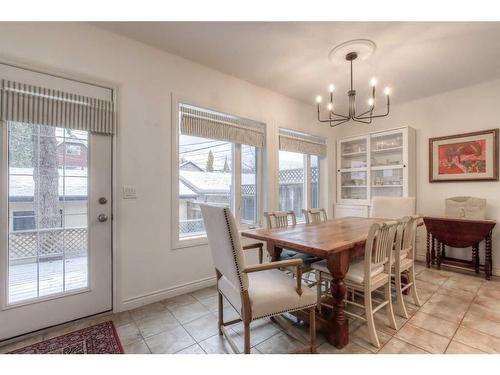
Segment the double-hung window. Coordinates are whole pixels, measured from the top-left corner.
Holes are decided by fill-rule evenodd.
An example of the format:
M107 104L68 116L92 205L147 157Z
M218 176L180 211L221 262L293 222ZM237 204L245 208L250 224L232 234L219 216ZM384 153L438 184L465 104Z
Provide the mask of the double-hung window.
M326 141L322 138L287 129L280 129L279 134L279 210L294 211L299 220L303 219L302 209L313 208L318 208L320 205L320 180L319 176L320 168L320 157L326 156Z
M230 207L241 227L257 225L261 209L261 157L265 139L265 125L255 121L190 105L179 103L177 159L178 157L178 193L174 202L178 204L176 225L178 244L187 240L205 237L205 229L199 203L205 203Z

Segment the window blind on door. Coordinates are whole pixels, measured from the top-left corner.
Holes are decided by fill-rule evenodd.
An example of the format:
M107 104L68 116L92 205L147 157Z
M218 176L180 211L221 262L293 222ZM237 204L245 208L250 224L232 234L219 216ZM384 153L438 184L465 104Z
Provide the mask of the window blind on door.
M11 121L82 130L105 134L114 134L116 130L114 105L112 101L94 98L8 80L2 80L0 90L0 121Z
M249 145L257 147L263 147L265 140L265 125L259 122L223 113L213 111L185 104L179 104L180 122L180 130L182 134L186 135L220 140L229 142Z
M279 128L279 150L286 151L320 156L322 157L326 157L326 139L321 137L315 136L289 129Z

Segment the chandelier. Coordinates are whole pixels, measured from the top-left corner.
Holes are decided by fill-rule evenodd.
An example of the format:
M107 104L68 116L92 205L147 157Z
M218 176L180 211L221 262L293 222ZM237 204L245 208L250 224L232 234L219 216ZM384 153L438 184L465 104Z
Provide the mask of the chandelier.
M333 84L329 84L329 101L327 105L327 119L321 119L322 108L321 107L322 97L318 95L316 99L317 104L318 122L327 122L332 128L351 120L362 123L369 124L371 123L373 119L388 116L390 107L390 89L388 86L383 90L386 97L386 112L382 114L375 114L376 100L376 88L377 82L375 78L372 78L370 82L372 89L371 96L368 100L367 106L362 113L357 114L356 97L356 91L353 84L353 62L358 56L358 52L350 52L345 55L345 60L350 63L350 89L347 93L348 97L348 109L347 114L340 114L335 112L335 108L333 100L333 93L335 89Z

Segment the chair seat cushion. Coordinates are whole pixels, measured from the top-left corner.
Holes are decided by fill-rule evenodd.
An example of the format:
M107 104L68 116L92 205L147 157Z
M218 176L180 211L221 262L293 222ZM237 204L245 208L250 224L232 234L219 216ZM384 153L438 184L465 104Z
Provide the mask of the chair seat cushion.
M252 319L257 319L262 317L276 315L284 312L297 310L315 305L317 301L316 293L305 286L302 290L302 295L299 296L296 291L296 281L295 279L276 269L261 271L248 274L249 282L249 287L248 291L252 310ZM241 314L241 298L240 291L233 287L226 277L222 276L218 282L218 289L226 298L233 307Z
M317 262L321 260L321 258L316 257L298 252L292 250L284 249L283 249L280 255L280 260L298 259L302 259L304 264L308 266L315 262Z
M362 284L364 281L364 260L355 261L350 263L348 272L345 278L351 281ZM328 271L326 260L312 264L311 268L315 270L329 274L329 269ZM385 266L382 265L372 268L371 276L372 278L380 274L384 271L384 267Z
M406 258L407 258L408 254L408 250L401 250L400 253L400 259L401 261ZM396 250L393 249L393 258L395 262L396 259Z
M347 274L346 279L354 282L362 284L364 281L364 260L360 260L351 263ZM372 278L380 274L384 271L384 265L380 265L372 268L371 273Z
M267 270L248 274L249 280L249 287L248 291L251 305L252 315L252 319L256 319L268 316L276 315L284 312L298 310L316 305L317 301L316 293L307 287L302 288L302 293L300 296L296 291L296 280L282 272L276 269Z

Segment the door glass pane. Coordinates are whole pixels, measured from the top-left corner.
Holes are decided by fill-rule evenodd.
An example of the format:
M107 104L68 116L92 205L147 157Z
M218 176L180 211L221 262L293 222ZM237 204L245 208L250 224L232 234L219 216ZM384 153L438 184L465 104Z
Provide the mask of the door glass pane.
M179 134L179 235L180 239L204 235L205 229L199 203L208 203L232 208L232 179L232 165L233 144L228 142Z
M242 225L256 224L258 220L257 213L257 148L253 146L245 145L241 145L241 223Z
M88 139L88 132L37 125L8 122L9 162L9 253L9 268L8 303L12 304L39 297L43 297L88 287L88 281ZM71 282L67 279L71 268Z
M319 157L316 155L310 155L311 169L311 208L319 208L320 203L319 202L319 197L320 199L319 192Z
M298 219L303 219L302 209L305 208L304 193L305 171L304 155L303 154L284 151L279 151L279 210L286 211L293 210L296 214Z

